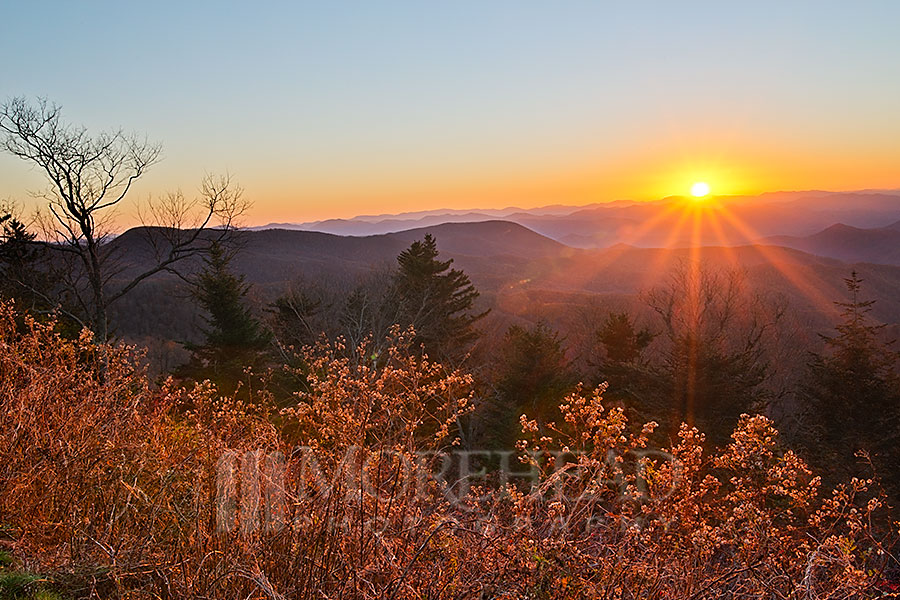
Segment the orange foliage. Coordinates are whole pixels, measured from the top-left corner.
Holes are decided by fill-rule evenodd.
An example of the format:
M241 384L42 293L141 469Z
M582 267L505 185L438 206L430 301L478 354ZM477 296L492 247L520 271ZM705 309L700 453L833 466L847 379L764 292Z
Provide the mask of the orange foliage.
M447 474L464 472L465 454L456 446L457 421L472 410L472 377L450 371L409 350L410 333L395 331L392 349L379 356L364 345L349 360L340 344L306 350L308 388L291 407L275 412L264 392L253 392L250 403L220 396L207 382L186 391L170 381L157 389L150 385L133 348L93 344L88 333L73 342L59 338L52 327L26 318L19 326L11 306L0 307L0 519L4 536L23 567L43 573L72 595L101 597L436 598L851 598L875 595L892 550L872 525L884 508L867 481L853 480L829 494L820 494L819 481L799 457L781 445L771 422L763 416L743 416L728 447L711 456L704 451L702 433L683 425L678 442L666 451L648 448L654 423L634 432L620 409L604 407L601 390L577 390L560 404L560 422L543 429L523 415L519 456L530 477L471 485Z

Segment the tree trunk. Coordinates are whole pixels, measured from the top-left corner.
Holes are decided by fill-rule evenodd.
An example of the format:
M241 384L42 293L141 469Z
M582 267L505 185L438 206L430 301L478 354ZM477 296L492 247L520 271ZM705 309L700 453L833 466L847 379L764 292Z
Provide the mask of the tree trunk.
M88 261L88 277L93 299L93 313L91 317L91 327L95 336L95 342L104 343L108 341L108 326L106 304L103 286L102 268L100 262L98 245L91 235L87 239Z

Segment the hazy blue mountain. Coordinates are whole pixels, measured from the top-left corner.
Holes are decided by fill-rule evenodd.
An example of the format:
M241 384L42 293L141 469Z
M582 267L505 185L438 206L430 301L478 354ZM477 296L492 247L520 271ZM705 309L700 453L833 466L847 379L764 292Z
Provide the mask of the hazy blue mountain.
M868 229L860 228L838 223L810 236L799 237L791 236L776 236L765 238L765 243L798 249L813 254L835 258L849 262L865 262L896 265L900 265L900 223L893 223L885 227Z
M755 196L714 197L701 205L688 198L674 196L653 202L621 201L580 206L557 205L530 209L514 208L469 211L445 209L388 215L374 215L295 224L272 224L254 229L281 228L360 236L389 233L453 222L477 222L500 218L525 226L533 231L573 247L602 248L621 243L642 247L681 247L693 245L744 245L772 235L807 237L837 222L862 229L883 227L900 219L900 192L832 192L814 191L768 193ZM691 219L685 219L685 213L700 207L704 225L695 232Z
M866 296L879 300L873 316L883 322L900 323L900 266L875 264L867 254L862 262L834 239L852 239L860 233L864 244L900 234L896 224L874 231L844 226L830 228L814 239L848 252L843 261L820 252L769 245L705 246L698 250L684 247L646 248L620 243L604 249L575 249L513 222L495 220L473 223L448 223L371 236L340 236L328 233L277 229L241 232L236 239L239 249L232 266L253 285L252 296L261 307L298 280L348 290L365 278L389 277L399 253L426 233L434 234L443 257L453 258L455 265L465 270L482 293L481 306L492 308L491 326L500 329L507 323L548 318L567 331L577 331L589 306L635 310L643 306L640 297L647 290L667 283L672 272L698 258L707 270L735 269L745 273L754 292L789 301L801 324L798 335L810 334L809 344L818 342L813 332L827 330L837 316L831 301L845 299L843 280L855 268L866 281ZM197 323L197 313L182 282L172 275L160 275L138 289L113 311L118 333L131 339L160 334L168 339L189 339ZM134 229L115 239L125 274L144 268L153 261L147 238L154 230ZM188 270L199 268L197 261L183 266Z

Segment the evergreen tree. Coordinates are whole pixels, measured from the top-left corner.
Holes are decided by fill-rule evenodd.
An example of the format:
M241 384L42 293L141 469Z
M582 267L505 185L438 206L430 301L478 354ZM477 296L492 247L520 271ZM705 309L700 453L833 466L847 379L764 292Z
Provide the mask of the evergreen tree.
M24 305L32 304L27 300L33 300L35 294L31 293L28 286L35 282L34 261L38 258L39 250L35 242L36 234L28 232L24 224L10 213L0 214L0 273L3 277L0 283L0 294L20 301L25 300Z
M895 495L900 491L900 454L897 447L900 442L900 378L897 371L900 355L891 347L893 343L880 341L885 325L872 323L869 316L874 300L860 300L861 280L855 271L845 281L850 297L850 302L835 302L842 310L841 321L836 327L836 335L822 335L825 345L825 353L813 355L809 365L804 392L813 423L808 432L811 454L826 467L841 472L855 472L856 454L860 450L869 453L877 472Z
M542 321L529 329L514 324L507 331L499 361L500 374L498 382L498 388L506 404L516 407L516 417L523 412L543 420L552 420L560 401L576 381L559 333Z
M509 328L504 337L497 361L495 377L496 395L483 412L483 426L487 445L507 450L512 449L519 432L519 416L524 413L544 424L557 418L557 407L576 382L574 371L566 356L563 340L558 333L542 321L529 329L515 324Z
M398 256L399 269L394 279L395 294L399 304L401 325L412 325L415 329L418 343L422 344L428 354L439 360L454 364L467 354L478 334L473 325L489 312L473 313L474 303L479 294L463 271L450 268L453 260L439 261L435 238L430 234L426 234L423 240L415 242Z
M622 364L638 362L642 356L643 352L655 336L647 329L638 330L633 320L628 314L624 313L610 313L596 335L598 340L604 349L608 362L614 364Z
M645 357L645 350L655 337L648 328L639 329L630 315L623 313L608 313L605 322L595 331L595 339L601 350L599 362L595 364L598 382L606 382L609 386L604 398L623 402L632 412L630 416L634 422L644 422L657 417L648 410L648 403L653 391L653 374Z
M243 276L237 276L230 271L229 264L232 258L220 244L213 244L208 255L204 259L204 268L197 277L194 297L204 311L207 327L203 328L204 340L203 344L187 346L194 354L194 362L213 375L233 373L253 363L270 341L269 335L252 313L246 302L246 296L250 286L245 283Z
M20 311L27 311L33 316L55 313L58 332L69 337L78 336L84 323L75 318L74 302L67 293L60 289L57 281L60 267L54 267L50 254L50 247L37 241L36 234L28 231L26 225L10 212L0 213L0 298L12 298Z

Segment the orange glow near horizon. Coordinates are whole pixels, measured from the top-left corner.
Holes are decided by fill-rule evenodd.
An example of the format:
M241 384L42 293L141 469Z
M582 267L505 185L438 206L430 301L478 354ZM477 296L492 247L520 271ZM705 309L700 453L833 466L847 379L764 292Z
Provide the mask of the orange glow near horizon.
M860 165L859 174L854 176L848 167L829 160L817 165L814 160L800 161L773 157L774 166L749 163L740 167L715 164L707 167L689 168L681 164L657 166L652 163L613 164L608 167L565 169L554 171L527 170L499 173L492 176L485 173L434 173L417 177L339 182L319 180L315 177L287 181L246 179L245 187L256 203L250 220L256 225L272 222L299 222L325 219L443 209L461 210L498 209L512 206L528 209L557 204L579 206L620 200L652 201L688 193L694 183L704 181L717 196L750 196L768 192L814 189L837 191L900 187L895 171L878 169L873 165ZM795 172L788 174L786 165L794 165Z
M678 212L677 219L668 232L665 241L645 272L642 284L646 287L659 280L670 267L673 257L667 249L679 246L679 240L686 238L688 242L685 250L689 259L688 265L691 278L698 278L705 246L703 233L708 230L719 244L728 263L736 269L740 265L733 246L734 240L730 241L722 226L723 220L748 241L745 245L751 245L751 241L761 239L762 235L744 222L726 206L713 200L701 202L686 200L681 202L673 202L659 212L656 217L647 221L633 236L631 243L640 243L641 239L653 232L666 218ZM752 244L752 248L817 309L825 313L835 312L834 304L790 262L790 258L784 248Z
M521 162L512 156L487 164L475 161L439 163L372 158L372 164L361 166L358 161L338 162L326 169L316 164L297 168L286 159L230 165L228 169L254 204L244 220L246 225L262 225L272 222L300 222L439 209L470 210L515 207L527 209L556 204L577 206L621 200L648 201L688 194L693 184L704 181L717 197L760 194L766 192L812 189L835 191L900 187L895 165L900 163L900 152L875 149L857 155L814 153L806 149L786 147L766 148L748 141L739 149L735 140L703 140L719 150L705 154L681 146L683 140L673 137L650 149L625 148L619 156L611 152L587 153L583 156L562 155L552 160L532 157ZM180 155L175 152L140 179L115 220L124 229L136 224L136 206L147 199L180 188L188 195L194 193L202 175L179 165ZM4 175L6 197L21 203L30 213L39 203L28 194L42 191L46 184L40 175L15 158L0 154L0 174Z

